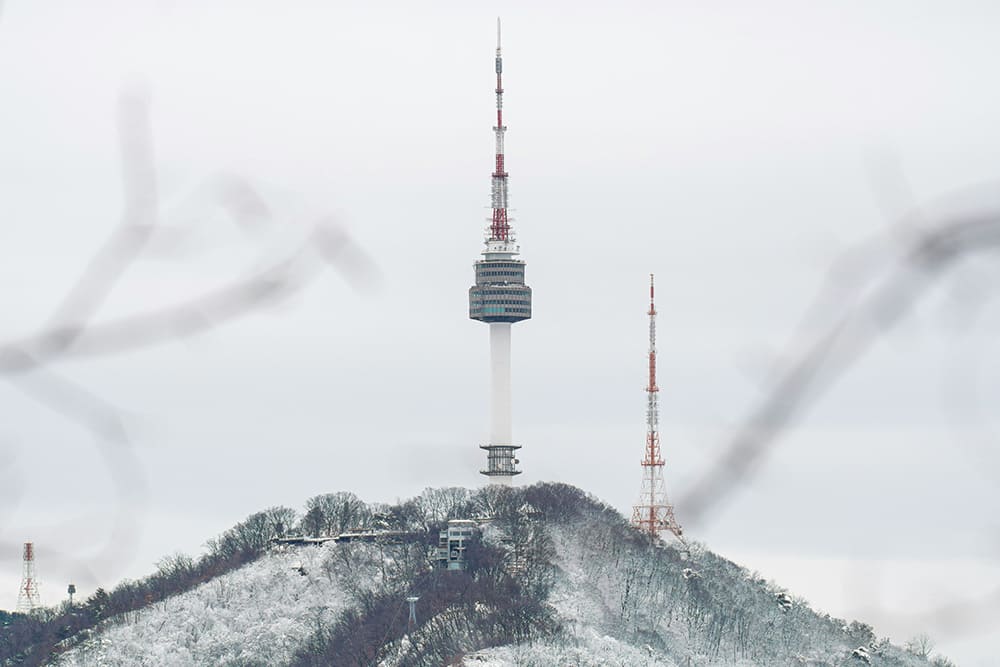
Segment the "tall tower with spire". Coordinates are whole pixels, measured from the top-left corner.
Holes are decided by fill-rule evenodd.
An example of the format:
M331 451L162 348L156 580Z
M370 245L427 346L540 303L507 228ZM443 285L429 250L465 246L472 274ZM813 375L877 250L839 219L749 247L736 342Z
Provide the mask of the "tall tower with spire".
M656 378L656 312L654 302L654 276L650 273L649 297L649 339L648 362L647 408L646 412L647 432L644 457L641 463L643 474L639 500L633 509L632 524L652 537L657 537L662 531L668 531L683 541L682 530L675 517L673 507L668 500L663 473L665 463L662 456L658 427L658 388Z
M511 324L530 318L532 291L524 282L525 262L517 258L519 251L508 214L508 175L505 164L504 137L507 128L503 123L502 60L499 17L497 23L497 43L495 64L496 90L495 160L491 184L492 220L486 229L482 258L474 263L475 285L469 289L469 317L489 324L491 359L491 422L489 443L480 447L487 451L487 466L480 472L488 477L489 483L511 485L513 476L520 474L514 452L521 447L513 443L511 421Z

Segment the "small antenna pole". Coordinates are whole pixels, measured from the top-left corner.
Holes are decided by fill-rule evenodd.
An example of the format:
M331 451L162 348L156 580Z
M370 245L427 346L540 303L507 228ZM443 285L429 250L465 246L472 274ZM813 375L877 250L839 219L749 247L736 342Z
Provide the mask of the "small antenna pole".
M415 627L417 622L416 619L415 604L420 599L416 595L405 598L409 605L409 616L408 620L407 633L410 634Z

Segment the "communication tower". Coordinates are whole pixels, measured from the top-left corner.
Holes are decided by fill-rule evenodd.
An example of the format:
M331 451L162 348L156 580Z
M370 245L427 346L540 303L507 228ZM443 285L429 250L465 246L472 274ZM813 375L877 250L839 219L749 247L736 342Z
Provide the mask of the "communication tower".
M654 538L664 531L668 531L683 542L682 530L675 517L673 507L668 500L663 473L664 465L660 443L658 423L658 387L656 381L656 331L655 324L656 312L654 302L654 275L650 273L649 339L647 401L647 431L645 455L641 463L643 474L639 501L633 508L632 525Z
M491 423L489 443L480 447L487 451L487 467L480 472L489 478L489 483L510 485L514 475L520 474L514 452L521 446L513 444L511 422L511 324L531 318L532 289L525 284L525 261L516 258L520 251L508 215L508 173L505 166L504 135L507 128L503 123L502 106L503 97L500 22L497 18L497 43L495 63L496 90L495 160L491 187L492 219L485 231L483 258L474 263L475 285L469 289L469 317L490 324L491 370Z
M38 584L35 573L34 550L33 543L25 542L23 548L23 571L16 610L23 613L28 613L41 606Z

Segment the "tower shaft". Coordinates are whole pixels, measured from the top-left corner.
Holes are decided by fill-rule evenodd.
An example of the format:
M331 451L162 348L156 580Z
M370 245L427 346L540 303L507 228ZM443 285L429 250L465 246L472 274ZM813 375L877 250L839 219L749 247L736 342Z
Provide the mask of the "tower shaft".
M512 439L511 412L511 323L495 322L489 325L491 357L491 420L490 443L510 443Z
M663 472L665 464L662 456L659 433L658 387L656 380L656 315L654 295L654 278L650 273L650 285L648 371L646 423L647 429L644 457L641 463L643 473L639 500L633 509L632 524L652 537L659 535L662 531L669 531L682 540L682 530L675 517L673 507L668 500Z
M16 610L23 613L28 613L41 606L38 584L35 573L34 550L33 543L25 542L23 548L23 564L22 577Z
M514 475L520 474L514 454L520 446L513 444L511 418L511 324L530 318L532 313L532 291L524 282L525 262L517 258L519 251L508 214L508 175L505 164L504 137L507 128L503 123L502 55L500 41L500 23L498 18L495 67L496 89L495 157L491 180L492 219L486 230L482 258L474 263L475 285L469 289L469 318L490 324L491 390L490 441L480 448L487 450L487 467L481 471L492 483L510 485Z

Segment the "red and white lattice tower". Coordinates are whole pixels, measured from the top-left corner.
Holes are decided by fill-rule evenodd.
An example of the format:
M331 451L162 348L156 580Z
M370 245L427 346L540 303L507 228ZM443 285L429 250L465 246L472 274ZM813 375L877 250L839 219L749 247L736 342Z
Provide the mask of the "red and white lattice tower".
M33 542L25 542L23 549L23 571L16 610L19 612L28 613L41 606L37 580L35 573Z
M649 369L647 392L647 431L645 455L641 463L643 474L639 501L633 508L632 524L652 537L656 537L667 530L683 542L682 530L675 517L673 507L668 500L663 473L664 465L661 450L658 425L658 387L656 381L656 336L653 274L650 275L649 340L648 365Z

